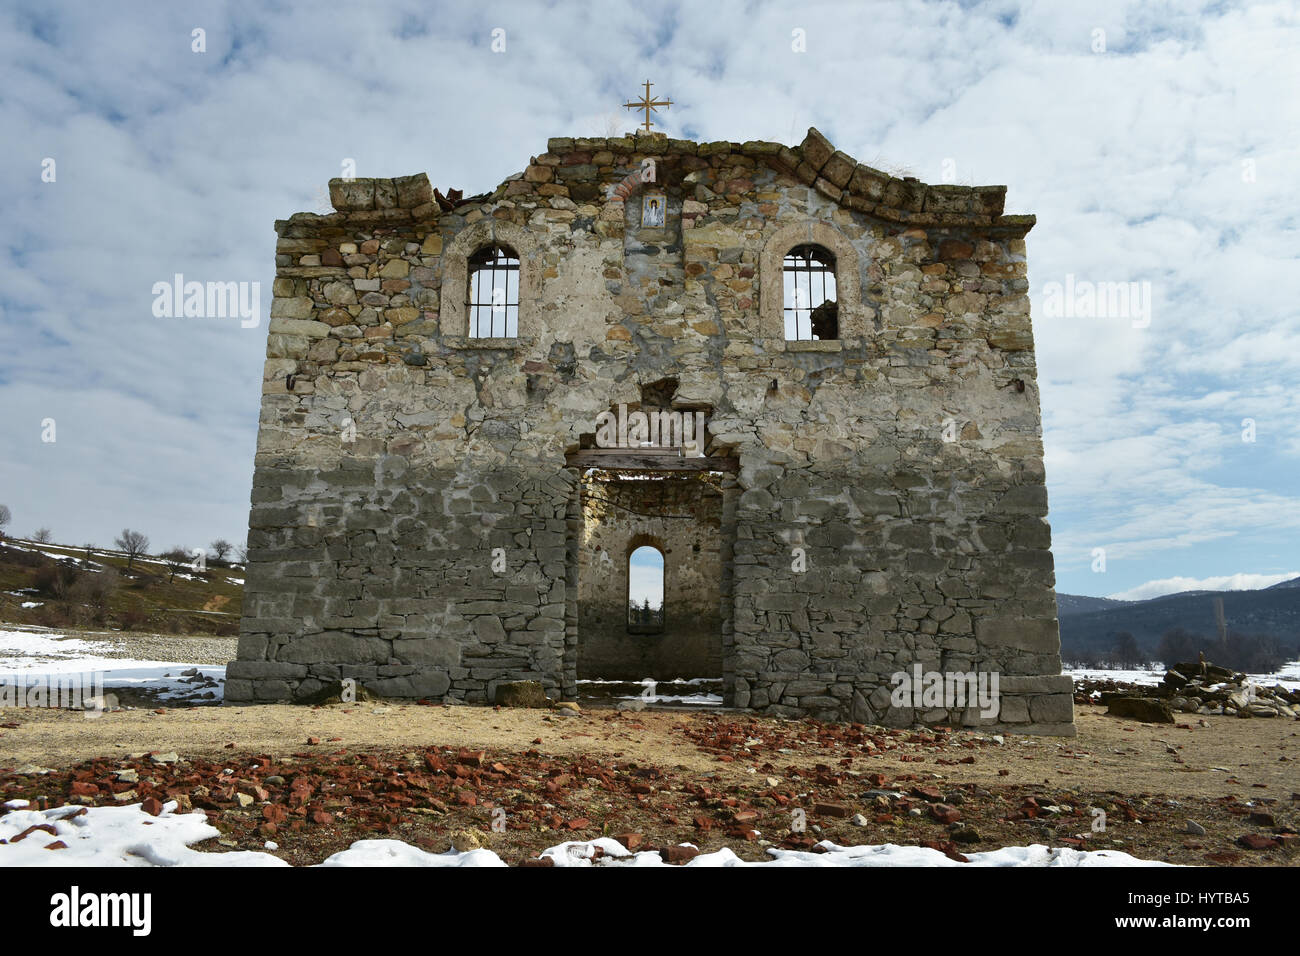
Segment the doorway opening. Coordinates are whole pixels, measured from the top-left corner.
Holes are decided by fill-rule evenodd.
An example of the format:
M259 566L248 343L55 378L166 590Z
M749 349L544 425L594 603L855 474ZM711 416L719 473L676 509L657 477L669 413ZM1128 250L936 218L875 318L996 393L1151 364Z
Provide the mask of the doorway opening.
M577 543L577 613L576 674L579 696L594 701L642 701L650 705L719 705L723 702L724 652L724 553L729 560L731 549L723 544L723 473L590 468L582 474L580 489L581 522Z

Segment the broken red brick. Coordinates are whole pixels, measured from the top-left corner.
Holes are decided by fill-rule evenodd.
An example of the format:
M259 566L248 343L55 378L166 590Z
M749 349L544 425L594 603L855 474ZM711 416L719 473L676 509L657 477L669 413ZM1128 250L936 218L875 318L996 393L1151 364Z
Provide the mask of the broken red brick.
M644 841L642 833L630 832L613 835L613 838L630 851L634 851L641 846Z
M482 766L487 754L483 751L472 751L465 749L461 749L458 754L457 759L459 763L475 767Z
M699 849L693 846L685 845L679 845L660 849L660 854L666 863L673 864L683 864L699 855Z
M24 839L29 835L37 831L43 831L53 835L58 835L56 830L51 824L36 824L26 829L10 839L9 843L15 843Z
M1254 850L1261 850L1273 848L1279 846L1279 842L1275 839L1261 834L1247 834L1238 838L1236 843L1244 848Z
M961 820L961 813L955 808L949 805L940 803L931 805L930 810L931 816L938 822L944 824L951 824Z

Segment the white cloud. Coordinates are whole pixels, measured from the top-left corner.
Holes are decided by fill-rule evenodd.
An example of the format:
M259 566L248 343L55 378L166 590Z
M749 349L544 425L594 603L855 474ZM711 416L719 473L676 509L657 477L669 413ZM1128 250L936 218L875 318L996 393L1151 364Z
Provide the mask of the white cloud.
M1117 600L1142 600L1186 591L1205 590L1234 591L1266 588L1278 583L1300 577L1300 571L1291 571L1276 574L1240 573L1202 578L1174 577L1150 581L1136 587L1106 596Z

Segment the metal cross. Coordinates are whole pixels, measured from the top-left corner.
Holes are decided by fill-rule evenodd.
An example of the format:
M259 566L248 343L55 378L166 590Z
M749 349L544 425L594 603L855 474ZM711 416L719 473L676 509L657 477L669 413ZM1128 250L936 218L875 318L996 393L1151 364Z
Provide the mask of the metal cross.
M656 100L651 97L650 93L651 81L645 81L645 93L640 101L629 102L624 104L625 108L643 110L645 117L643 124L646 132L650 132L652 125L650 118L650 112L658 112L658 107L669 108L672 104L671 99L665 100Z

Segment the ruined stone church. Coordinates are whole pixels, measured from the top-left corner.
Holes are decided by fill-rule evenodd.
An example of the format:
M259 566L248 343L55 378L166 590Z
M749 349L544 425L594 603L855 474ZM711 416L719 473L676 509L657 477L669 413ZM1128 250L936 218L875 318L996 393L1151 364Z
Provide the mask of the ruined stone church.
M1061 669L1024 239L1035 218L1003 214L1005 187L930 185L863 166L811 129L801 145L683 141L648 132L617 138L559 138L493 191L473 196L433 189L426 175L331 181L331 215L300 213L280 222L249 531L249 559L238 659L228 666L225 700L234 703L306 699L348 678L379 696L491 702L502 682L538 680L552 698L575 699L582 679L720 677L726 705L762 713L905 726L916 722L1072 735L1072 685ZM898 674L995 675L999 701L993 713L949 696L897 698ZM662 605L636 605L631 554L649 548L660 558Z

